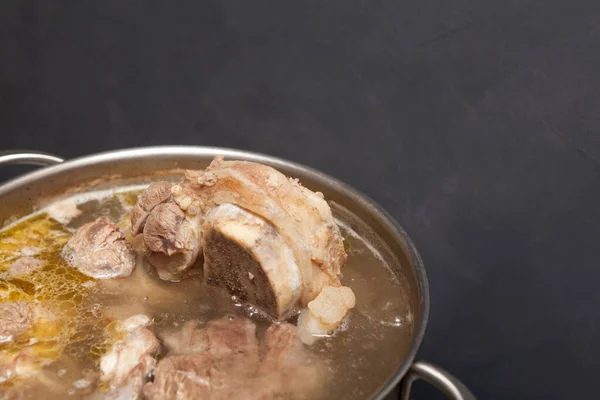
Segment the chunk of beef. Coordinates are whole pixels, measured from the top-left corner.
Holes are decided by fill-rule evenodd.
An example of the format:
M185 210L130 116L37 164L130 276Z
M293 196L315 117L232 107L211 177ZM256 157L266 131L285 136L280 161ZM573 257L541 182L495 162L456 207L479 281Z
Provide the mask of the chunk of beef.
M201 237L199 215L190 215L183 210L175 203L164 203L155 207L148 217L143 231L147 260L155 267L160 278L164 280L175 281L180 280L188 269L196 262L199 253Z
M153 184L148 187L146 191L139 196L136 204L133 210L131 218L131 230L133 235L136 235L142 232L147 219L149 215L155 207L170 200L171 196L171 184L165 181L161 181Z
M181 328L165 333L160 336L161 341L166 352L171 355L188 354L197 354L207 352L209 347L208 336L207 331L200 321L193 320L185 323Z
M64 247L63 256L70 264L84 274L97 279L104 279L128 277L134 269L136 261L136 254L117 226L106 217L100 217L94 221L86 224L79 228Z
M6 353L0 358L0 384L13 379L26 379L37 375L40 369L40 362L26 350L24 350L14 354Z
M143 399L143 388L148 379L147 375L144 370L146 366L142 365L139 365L134 368L123 382L118 386L111 386L107 388L101 388L84 397L87 400L139 400Z
M261 364L259 370L259 376L255 384L261 388L264 398L284 398L307 399L313 398L324 385L328 377L325 363L309 355L303 344L299 339L296 331L296 327L290 324L283 324L270 327L265 333L261 347Z
M225 317L215 320L209 322L206 327L209 345L209 354L215 360L228 359L233 359L247 365L250 365L258 362L258 344L256 336L256 326L251 320L242 317L229 315Z
M302 277L292 252L274 226L259 217L231 204L225 204L215 208L207 214L203 228L204 274L208 283L225 288L241 300L258 306L274 318L283 318L297 303L302 292Z
M33 324L33 311L30 305L23 301L18 301L14 302L4 302L0 303L0 343L4 343L14 341L15 337L27 330Z
M179 399L183 400L194 399L210 399L211 385L209 371L211 364L209 356L205 354L196 354L192 355L186 355L170 356L161 360L154 372L155 381L145 384L143 392L146 398L150 400L169 399Z
M111 350L102 357L100 363L101 375L100 379L109 386L110 398L140 398L143 386L156 365L155 356L160 348L160 344L156 337L146 326L150 321L148 317L137 315L124 321L118 326L118 330L129 333L122 339L118 341L112 346Z
M46 261L33 257L25 256L21 257L9 265L8 272L13 277L17 277L29 274L37 270L46 265Z
M139 365L144 366L143 370L147 374L153 369L155 362L153 355L159 350L159 343L154 335L149 329L143 327L134 330L126 336L123 340L118 342L112 347L111 351L103 356L101 360L101 370L102 374L101 379L104 381L110 381L110 386L119 386L126 381L132 371Z
M265 333L260 349L261 364L260 369L260 373L271 373L285 369L298 367L307 361L307 355L302 342L298 339L295 326L287 323L282 324L269 327Z
M44 398L49 399L63 399L69 387L52 371L48 370L45 366L46 362L34 355L30 347L16 353L4 352L0 357L0 385L6 383L9 388L4 394L0 387L0 399L28 399L32 398L32 393L44 393Z

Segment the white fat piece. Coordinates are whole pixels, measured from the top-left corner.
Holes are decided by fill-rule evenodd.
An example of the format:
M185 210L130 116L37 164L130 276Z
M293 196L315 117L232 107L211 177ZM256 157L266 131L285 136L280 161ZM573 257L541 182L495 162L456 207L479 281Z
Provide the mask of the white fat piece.
M320 337L329 336L342 322L348 313L355 305L355 296L352 290L347 287L339 287L325 286L316 298L309 303L307 308L302 311L298 320L298 336L306 345L311 345Z

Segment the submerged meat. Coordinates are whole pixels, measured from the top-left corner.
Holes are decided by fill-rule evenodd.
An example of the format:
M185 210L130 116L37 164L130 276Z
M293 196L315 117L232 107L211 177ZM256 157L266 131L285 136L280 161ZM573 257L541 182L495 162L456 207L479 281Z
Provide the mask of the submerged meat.
M179 355L166 357L160 361L154 372L155 377L154 381L145 385L143 391L145 397L150 400L171 399L185 400L198 399L210 399L211 389L209 373L210 361L207 355L201 354L196 354L192 355Z
M306 353L303 345L298 339L296 333L296 327L290 324L282 324L269 327L265 333L263 341L260 348L261 358L260 372L265 373L271 373L289 368L294 368L306 363Z
M70 264L84 274L97 279L119 278L128 277L135 267L136 255L130 244L126 240L119 228L106 217L100 217L94 221L86 224L79 228L64 247L63 256Z
M266 332L261 347L261 364L259 368L259 378L255 385L261 387L265 398L286 398L290 396L297 399L309 399L314 397L323 386L327 378L326 364L308 355L302 343L298 338L295 326L288 324L271 326Z
M206 328L209 346L207 351L214 360L228 360L238 362L245 365L251 365L258 362L258 343L256 337L256 327L252 321L246 318L231 316L226 317L209 322Z
M36 399L41 398L50 400L66 398L71 395L75 398L88 394L94 389L98 374L94 371L83 369L78 369L78 365L74 359L63 355L58 366L51 360L44 358L32 347L27 347L19 351L0 351L0 399ZM80 378L72 382L65 378L68 369L70 376Z
M15 302L4 302L0 303L0 343L4 343L14 341L15 337L27 330L33 323L33 311L31 307L27 302L21 301L17 301Z
M26 351L22 351L15 354L6 354L0 357L0 384L13 379L26 379L34 376L38 374L40 367L40 362Z
M46 265L46 261L34 257L28 256L23 256L9 265L8 273L13 277L17 277L29 274L33 272Z
M195 354L207 352L209 347L208 340L208 335L206 330L201 322L196 320L186 322L180 329L162 334L160 337L164 349L169 355L190 354Z
M240 398L247 399L296 398L310 398L315 389L322 387L326 377L323 364L315 362L309 357L296 335L295 326L288 324L277 325L268 329L260 346L257 341L255 324L245 318L227 316L203 325L199 323L184 325L179 333L171 332L165 342L169 341L167 356L160 361L154 372L154 381L146 384L144 388L144 395L149 399L221 399Z
M44 399L63 399L68 386L55 374L44 368L44 362L26 349L16 353L5 353L0 356L0 399L32 399L32 393L43 393ZM4 392L2 387L5 383L10 389Z
M102 357L100 363L101 375L100 380L109 386L109 398L125 398L132 399L139 398L143 387L156 364L155 356L160 348L160 344L156 337L146 326L151 322L147 316L137 315L121 322L116 329L126 333L125 337L114 344L109 352Z

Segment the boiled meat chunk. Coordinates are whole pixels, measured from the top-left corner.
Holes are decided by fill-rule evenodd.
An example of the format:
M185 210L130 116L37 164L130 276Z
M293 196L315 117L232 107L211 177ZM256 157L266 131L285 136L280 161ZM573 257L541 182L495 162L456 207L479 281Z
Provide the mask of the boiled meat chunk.
M122 278L127 277L132 273L136 262L136 254L119 228L106 217L100 217L94 221L86 224L79 228L64 247L63 256L69 263L85 275L98 279Z
M175 281L181 279L185 272L196 262L200 249L200 223L199 216L188 216L176 203L167 203L156 206L147 220L143 235L146 248L146 256L149 262L154 265L160 278L164 280Z
M258 362L258 343L256 337L256 327L252 321L246 318L231 316L227 316L208 323L206 328L208 341L209 345L208 350L209 355L215 360L223 360L227 359L238 363L242 365L250 365Z
M287 398L291 393L293 398L302 399L309 399L315 397L315 395L324 384L327 377L326 365L308 355L302 343L298 338L296 327L290 324L283 324L270 327L265 333L261 347L261 364L259 368L259 378L256 383L266 395L262 398Z
M169 356L160 361L154 372L155 377L154 381L145 385L143 391L145 398L150 400L173 399L183 400L200 399L211 399L211 389L209 372L210 362L208 356L200 354L194 355L187 355Z
M169 182L163 181L152 185L143 193L139 197L131 217L131 228L134 235L143 233L144 246L147 260L155 267L160 278L164 280L173 281L179 281L196 261L201 249L201 233L200 229L201 221L201 216L197 207L190 207L183 202L177 203L173 202L171 193L174 189Z
M153 333L147 327L151 320L146 316L142 315L136 315L117 324L117 330L125 334L124 338L115 342L110 351L103 356L100 361L101 381L109 386L109 398L126 398L131 399L140 398L143 386L148 379L148 375L152 372L156 365L155 356L160 348L160 343Z
M258 305L269 314L276 317L282 317L296 305L302 293L302 277L292 252L274 226L262 219L232 204L225 204L212 209L206 217L203 230L204 266L204 274L208 283L223 287L243 301Z
M305 363L306 359L306 355L304 347L297 337L296 332L296 327L290 324L282 324L269 327L265 333L263 341L260 349L261 357L261 361L260 371L264 373L273 373L284 369L297 367Z
M13 277L17 277L30 274L46 265L46 261L33 257L28 256L24 256L11 263L8 270L9 274Z
M11 354L7 353L1 356L0 357L0 384L13 379L24 379L31 378L39 374L40 368L40 362L25 350L15 354Z
M4 343L14 341L15 337L27 330L33 323L33 311L29 304L23 301L18 301L14 302L4 302L0 303L0 343Z
M163 181L150 185L146 191L139 196L136 204L133 210L131 218L131 231L134 236L142 232L147 219L151 211L158 205L169 201L171 197L171 183L164 181Z
M160 338L164 348L168 353L173 355L182 354L195 354L207 352L208 347L208 335L200 321L194 320L187 322L179 329L162 334Z
M43 393L45 399L62 399L67 388L66 384L53 372L45 368L44 361L32 354L31 349L24 349L16 353L5 352L0 355L0 385L6 384L10 387L10 391L4 392L0 387L0 399L31 399L31 393Z

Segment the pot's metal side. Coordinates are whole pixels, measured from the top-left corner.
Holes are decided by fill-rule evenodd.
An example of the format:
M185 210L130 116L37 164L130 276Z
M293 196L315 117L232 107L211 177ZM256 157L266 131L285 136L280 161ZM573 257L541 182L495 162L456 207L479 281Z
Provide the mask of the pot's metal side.
M404 271L410 273L416 296L412 296L416 318L412 344L402 363L373 398L382 399L396 386L409 370L423 339L429 314L429 287L423 263L414 245L404 230L393 218L371 199L340 181L303 165L273 157L255 153L223 148L205 147L167 146L130 149L107 152L79 158L57 165L41 169L12 180L0 186L0 199L6 205L0 211L0 221L6 220L11 215L17 214L24 215L35 208L37 199L54 195L103 176L114 176L118 179L125 179L146 174L150 171L178 168L205 168L216 155L222 155L226 158L253 161L273 166L285 174L297 177L311 189L322 191L328 200L336 202L349 210L373 229L390 248L411 266L404 265Z

